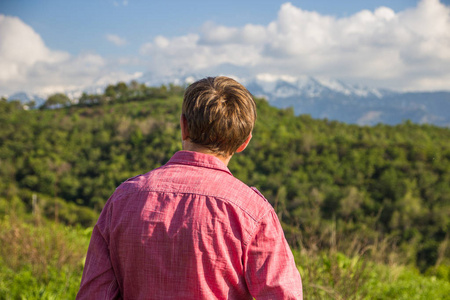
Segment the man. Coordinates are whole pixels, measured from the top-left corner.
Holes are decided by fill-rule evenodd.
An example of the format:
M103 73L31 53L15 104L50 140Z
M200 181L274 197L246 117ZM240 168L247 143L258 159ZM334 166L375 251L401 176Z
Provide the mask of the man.
M198 81L189 86L185 92L180 123L183 150L176 153L167 164L146 174L129 179L118 187L106 204L93 231L80 288L77 299L253 299L302 299L301 279L278 219L272 207L256 189L250 188L231 175L227 165L234 153L243 151L249 143L256 118L256 106L251 94L235 80L225 77L210 77Z

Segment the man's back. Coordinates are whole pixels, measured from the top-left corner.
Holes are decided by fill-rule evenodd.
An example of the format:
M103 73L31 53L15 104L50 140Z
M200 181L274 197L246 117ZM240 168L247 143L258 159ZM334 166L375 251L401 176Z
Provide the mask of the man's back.
M106 204L93 231L77 299L110 299L122 297L126 299L252 299L302 299L302 288L301 279L278 219L272 207L256 189L252 189L233 177L226 166L234 154L243 151L250 141L257 115L255 101L246 88L231 78L221 76L205 78L192 83L185 91L180 119L181 138L183 151L177 152L167 164L146 174L132 178L119 186Z
M232 176L225 165L218 159L210 155L187 151L180 151L164 166L148 173L131 179L122 184L108 201L93 233L100 237L91 242L86 265L99 268L99 272L90 271L91 276L83 276L79 297L86 295L96 299L93 295L104 296L106 285L111 295L120 294L127 299L250 299L254 297L272 299L301 299L301 280L293 262L292 256L272 207L257 191L253 190ZM106 268L100 254L93 254L98 249L108 249L110 268ZM99 282L99 277L105 278L102 288L90 282Z

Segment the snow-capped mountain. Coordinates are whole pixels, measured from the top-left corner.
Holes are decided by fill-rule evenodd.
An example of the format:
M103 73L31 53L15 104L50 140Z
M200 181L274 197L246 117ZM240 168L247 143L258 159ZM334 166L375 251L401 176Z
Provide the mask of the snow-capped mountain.
M350 85L336 80L322 79L309 77L297 78L286 78L263 75L250 80L246 85L255 96L265 97L273 106L281 108L293 107L296 114L308 114L315 118L334 120L361 125L374 125L379 123L394 125L410 119L413 123L428 123L440 126L450 126L450 92L415 92L403 93L386 90Z
M250 79L246 85L252 92L255 95L260 95L268 98L269 101L284 98L297 97L316 98L334 94L341 94L350 97L373 97L382 98L384 94L388 94L388 91L358 86L354 86L335 80L321 78L307 77L293 78L295 77L281 76L277 77L269 74L261 74L252 79Z
M17 100L28 107L32 106L37 107L41 106L45 101L46 100L44 96L39 95L35 95L23 92L18 92L6 98L8 102L9 101Z
M271 105L280 108L293 107L296 114L308 114L315 118L332 120L361 125L374 125L380 123L393 125L398 124L406 120L410 120L415 123L427 123L450 128L450 92L411 92L405 93L348 84L337 80L305 76L301 77L281 76L276 76L269 74L260 74L256 76L249 76L245 69L237 70L230 67L229 73L213 71L206 73L164 76L148 73L137 79L139 83L144 83L148 86L158 86L171 83L179 85L187 85L210 74L223 74L234 78L243 83L254 96L266 98ZM25 104L35 101L35 107L39 107L45 101L43 97L21 93L16 93L8 98L8 100L19 100ZM102 93L106 86L94 85L83 90L88 93ZM67 95L75 104L82 91L68 91Z
M264 97L272 105L279 108L293 107L296 114L308 114L315 118L334 120L353 124L366 125L374 125L380 123L394 125L410 119L414 123L427 123L450 128L450 92L411 92L405 93L354 85L331 79L305 76L301 77L281 76L276 76L269 74L262 74L252 77L247 77L241 73L240 76L227 75L235 78L244 84L255 97ZM166 82L174 82L180 84L190 83L205 76L205 75L192 74L188 76L173 78L165 78Z

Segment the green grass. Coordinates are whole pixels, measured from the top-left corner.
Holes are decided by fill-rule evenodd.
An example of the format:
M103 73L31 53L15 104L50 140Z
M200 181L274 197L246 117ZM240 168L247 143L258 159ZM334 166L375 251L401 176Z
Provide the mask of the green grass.
M416 269L402 266L390 267L378 265L372 273L366 285L367 293L366 299L389 299L410 300L433 299L450 299L450 282L445 280L439 279L434 276L425 276L420 274Z
M427 276L420 274L416 267L395 265L378 264L357 256L350 258L339 252L329 252L318 255L313 253L302 253L298 251L294 251L297 265L302 276L305 299L392 299L407 300L450 299L450 280L436 276Z
M7 267L3 261L0 265L0 299L74 299L79 288L81 278L81 274L80 270L74 270L69 266L65 266L59 269L48 267L45 278L36 276L32 266L23 266L19 271L14 271Z
M91 232L91 228L86 229L79 227L70 227L41 220L40 224L28 223L16 218L5 217L0 223L0 299L74 299L79 288L84 261Z
M4 217L0 222L0 299L74 299L78 290L91 231L91 228L71 227L42 220L40 224L11 217ZM349 257L339 252L328 251L318 253L294 250L294 256L302 277L305 299L434 299L450 299L450 282L448 276L449 266L442 266L431 271L426 276L413 267L394 265L379 264L360 256Z

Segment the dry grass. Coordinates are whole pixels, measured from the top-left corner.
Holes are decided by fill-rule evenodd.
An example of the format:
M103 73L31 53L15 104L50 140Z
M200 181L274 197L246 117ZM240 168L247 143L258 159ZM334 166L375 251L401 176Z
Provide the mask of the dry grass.
M370 236L364 236L359 233L343 235L336 232L336 225L332 223L327 225L321 224L321 228L305 228L301 231L294 227L285 226L286 235L292 245L297 245L293 251L302 276L305 299L333 299L337 300L350 299L365 299L368 295L367 285L374 280L372 266L378 263L394 267L401 259L396 248L396 240L388 237Z
M82 269L89 238L88 233L80 236L79 231L61 225L55 224L41 225L40 223L32 224L26 223L22 220L10 216L0 220L0 257L6 266L15 271L19 270L26 266L31 266L33 275L40 278L46 278L49 269L52 268L59 270L66 266L70 266Z

